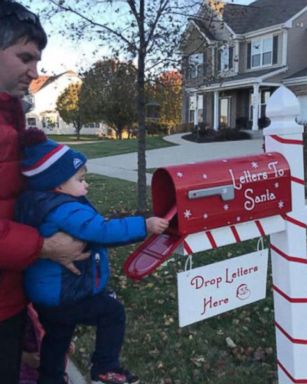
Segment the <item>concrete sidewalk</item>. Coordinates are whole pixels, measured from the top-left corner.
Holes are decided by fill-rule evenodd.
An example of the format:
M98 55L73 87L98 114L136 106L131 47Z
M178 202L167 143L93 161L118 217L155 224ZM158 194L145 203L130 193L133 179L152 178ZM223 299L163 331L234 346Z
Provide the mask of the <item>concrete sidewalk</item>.
M262 149L263 139L258 139L209 143L195 143L184 140L180 137L184 134L179 134L165 137L165 139L178 145L175 146L150 150L146 151L146 163L147 169L156 168L165 166L204 161L217 159L222 157L226 158L261 153ZM116 178L137 182L137 153L126 154L89 160L87 164L89 172ZM150 185L152 176L151 174L147 174L147 184Z

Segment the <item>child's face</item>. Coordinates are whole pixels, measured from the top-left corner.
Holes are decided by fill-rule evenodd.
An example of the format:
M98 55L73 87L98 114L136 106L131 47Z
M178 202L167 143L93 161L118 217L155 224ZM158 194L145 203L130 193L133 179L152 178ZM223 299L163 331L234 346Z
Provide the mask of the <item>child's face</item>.
M88 193L88 184L85 180L86 171L86 167L83 167L78 170L76 174L74 175L69 179L58 187L55 189L59 192L67 194L73 196L77 197L84 196Z

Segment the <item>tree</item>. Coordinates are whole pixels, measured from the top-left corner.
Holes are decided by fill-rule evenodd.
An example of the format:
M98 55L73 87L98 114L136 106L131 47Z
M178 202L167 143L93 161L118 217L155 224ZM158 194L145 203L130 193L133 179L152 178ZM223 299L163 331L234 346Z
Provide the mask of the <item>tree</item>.
M81 104L80 103L80 99L81 83L76 83L74 84L70 84L59 97L56 104L56 108L64 122L68 124L73 124L77 135L77 140L81 139L80 138L80 132L83 124L88 122L83 113Z
M98 61L89 71L84 74L83 85L81 91L81 102L84 107L84 112L88 119L98 122L102 120L115 129L118 138L121 139L124 127L129 130L133 123L135 123L137 118L136 113L136 67L130 62L126 63L115 60Z
M146 145L145 122L145 75L171 65L177 65L179 40L181 39L181 33L186 25L186 17L195 14L200 5L204 1L188 0L48 0L44 0L49 19L54 14L59 14L62 31L70 31L72 39L77 40L83 37L93 40L94 32L98 39L97 44L106 45L112 50L113 55L135 60L137 64L137 105L138 127L138 209L143 212L146 208L146 160L145 153ZM67 26L62 25L65 14L67 18Z
M160 126L166 127L168 134L173 129L180 124L182 111L182 76L177 70L163 72L155 79L154 84L147 87L147 97L149 104L153 101L155 103L159 106L159 114L157 122Z

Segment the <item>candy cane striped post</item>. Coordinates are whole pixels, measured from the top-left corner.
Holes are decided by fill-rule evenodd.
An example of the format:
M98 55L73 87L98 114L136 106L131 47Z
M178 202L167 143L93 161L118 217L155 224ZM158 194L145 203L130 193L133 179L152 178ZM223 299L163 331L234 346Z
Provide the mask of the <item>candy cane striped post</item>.
M285 222L285 230L271 235L271 247L273 282L277 353L277 357L279 384L307 383L307 270L306 233L307 213L305 203L304 178L303 143L303 128L294 121L300 111L299 103L295 95L283 86L274 92L267 104L267 115L271 120L270 126L264 130L266 152L278 152L286 158L289 164L291 173L292 211L283 217Z

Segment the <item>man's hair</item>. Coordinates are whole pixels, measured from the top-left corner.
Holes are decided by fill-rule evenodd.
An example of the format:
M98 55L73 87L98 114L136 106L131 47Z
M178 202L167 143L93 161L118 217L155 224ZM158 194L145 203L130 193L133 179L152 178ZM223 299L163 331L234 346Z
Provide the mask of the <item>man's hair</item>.
M15 44L20 40L25 40L28 42L35 42L40 50L44 49L47 44L47 36L39 20L38 16L17 2L10 0L0 0L0 49L3 50Z

